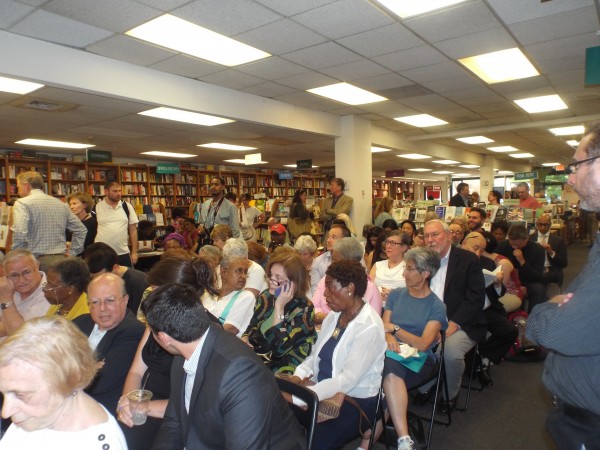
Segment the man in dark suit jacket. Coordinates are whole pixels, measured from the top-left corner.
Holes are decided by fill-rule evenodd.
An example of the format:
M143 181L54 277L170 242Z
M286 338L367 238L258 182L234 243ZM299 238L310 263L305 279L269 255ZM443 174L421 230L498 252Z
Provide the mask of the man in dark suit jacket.
M563 282L563 270L568 264L567 247L563 239L556 235L550 234L551 222L551 216L548 214L542 214L536 222L536 232L531 235L530 240L537 243L543 247L546 252L545 266L542 278L542 283L547 286L550 283L556 283L561 286Z
M533 306L546 301L546 290L543 282L543 277L545 258L545 250L530 239L526 226L520 225L514 225L509 228L508 239L499 243L496 249L496 253L507 257L518 271L521 284L526 287L529 304L528 311L530 312Z
M469 195L469 187L467 183L462 182L457 185L457 193L450 200L449 205L457 207L467 207L471 206L468 199Z
M90 307L90 314L85 314L74 319L73 323L87 336L91 346L95 349L101 367L91 385L86 388L87 393L106 407L110 413L115 414L118 402L123 390L123 386L145 328L127 308L128 296L122 279L115 274L102 274L90 282L88 289L88 300Z
M273 375L264 365L252 350L235 337L216 326L211 325L205 310L197 300L197 294L192 287L181 284L168 284L157 289L143 302L142 307L150 327L157 341L165 350L176 355L171 369L171 395L163 423L151 449L159 450L247 448L258 449L306 449L306 438L277 386Z
M449 324L446 333L445 361L449 395L449 400L442 402L442 412L455 407L465 366L465 356L476 344L484 339L486 331L486 321L483 313L485 294L485 287L482 269L477 256L465 250L452 246L450 234L447 224L440 220L433 220L426 223L424 229L425 245L439 253L442 259L440 269L431 281L431 289L446 305Z

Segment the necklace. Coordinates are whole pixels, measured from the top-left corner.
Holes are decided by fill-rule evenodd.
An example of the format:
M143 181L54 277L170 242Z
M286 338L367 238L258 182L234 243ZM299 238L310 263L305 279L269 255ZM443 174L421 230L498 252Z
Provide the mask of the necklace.
M61 308L58 309L55 314L59 316L65 316L69 314L70 310L63 310L62 305Z
M363 301L360 307L354 312L350 318L346 323L344 326L340 326L339 322L339 318L335 329L334 330L332 334L332 339L337 339L342 331L345 330L348 325L351 321L355 319L362 309L365 303ZM341 314L340 317L341 319Z

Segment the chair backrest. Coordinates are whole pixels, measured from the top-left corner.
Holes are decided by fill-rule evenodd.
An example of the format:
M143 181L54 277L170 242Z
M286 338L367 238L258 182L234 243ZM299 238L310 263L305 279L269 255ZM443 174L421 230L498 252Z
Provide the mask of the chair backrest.
M303 386L291 382L282 378L276 378L280 390L295 396L307 404L307 410L291 403L289 405L298 420L305 430L307 439L307 449L311 450L313 445L313 438L315 425L317 420L319 400L315 392Z

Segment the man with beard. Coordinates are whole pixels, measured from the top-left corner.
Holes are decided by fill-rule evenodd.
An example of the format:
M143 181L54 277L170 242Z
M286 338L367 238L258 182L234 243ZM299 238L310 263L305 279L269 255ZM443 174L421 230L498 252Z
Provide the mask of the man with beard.
M554 397L555 410L549 414L546 424L549 432L560 449L600 449L600 391L597 386L600 375L600 341L594 331L600 321L600 307L598 301L600 262L600 242L598 236L589 254L588 262L563 294L535 307L528 318L526 336L549 350L542 378L545 385ZM573 157L574 161L567 166L568 180L580 197L582 208L600 213L600 123L595 123L584 135Z
M199 224L198 229L200 235L209 236L213 228L217 224L225 224L229 226L233 233L233 237L240 237L240 231L237 207L232 203L225 200L224 194L226 186L224 178L218 177L212 177L210 184L210 194L213 199L206 200L201 206L198 221Z

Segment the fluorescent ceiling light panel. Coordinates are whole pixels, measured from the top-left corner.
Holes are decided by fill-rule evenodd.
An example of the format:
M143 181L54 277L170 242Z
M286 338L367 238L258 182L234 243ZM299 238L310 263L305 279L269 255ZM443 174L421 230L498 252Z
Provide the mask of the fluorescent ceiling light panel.
M573 147L577 147L579 145L579 141L575 140L570 140L566 141L567 144Z
M284 167L295 168L297 168L297 164L286 164L288 165L284 165ZM312 168L318 168L319 166L312 165ZM382 177L385 177L383 174Z
M508 156L515 158L529 158L534 157L534 155L530 153L513 153Z
M550 132L557 136L573 135L582 134L584 133L585 129L583 125L578 125L580 126L573 126L554 128L549 129Z
M498 170L498 175L511 175L515 172L504 170L500 170L499 172Z
M190 154L179 153L160 151L150 151L146 152L141 152L141 154L153 156L169 157L182 158L188 158L197 156L198 155Z
M539 73L535 68L518 48L513 48L465 58L457 60L487 83L491 84L526 78L539 75Z
M414 115L394 118L394 120L408 124L417 127L421 127L421 128L448 124L448 122L427 114L417 114L419 115Z
M157 45L213 62L230 67L265 58L271 56L270 54L179 18L166 14L159 17L126 32L125 34Z
M443 165L446 165L459 164L459 161L449 160L436 160L431 162L441 164Z
M255 164L260 164L262 161L261 153L256 153L254 154L249 154L245 155L245 159L246 165Z
M224 160L224 162L234 163L239 164L243 164L247 165L246 160L244 159L230 159L228 160ZM262 161L253 163L251 164L266 164L269 162L265 161Z
M45 86L41 84L8 78L4 77L0 77L0 91L23 95L34 91Z
M395 14L404 19L413 16L426 13L435 10L439 9L465 1L466 0L376 0L381 4Z
M479 165L471 164L466 164L464 165L460 165L459 167L467 169L476 169L481 167Z
M434 171L431 173L436 174L451 174L455 172L450 171Z
M389 149L380 147L372 146L371 149L371 153L375 153L386 152L392 151Z
M406 169L409 171L422 172L428 172L432 170L433 169L421 168L414 168L410 169Z
M487 149L492 151L495 152L501 153L504 152L509 152L518 151L520 150L516 148L511 146L497 146L493 147L488 147Z
M417 153L410 153L406 154L396 155L396 156L401 158L417 160L422 159L429 159L432 157L431 156L419 154Z
M475 145L476 144L482 144L494 142L494 141L484 136L472 136L468 137L459 138L455 139L463 143Z
M454 175L453 173L453 178L462 177L471 177L475 176L473 174L465 173L455 173Z
M560 163L554 162L552 163L543 163L542 166L549 167L555 167L561 165Z
M172 108L163 107L160 107L141 112L137 114L158 118L206 126L213 126L233 122L233 120L223 118L209 115L181 110Z
M206 144L201 144L196 146L200 147L225 150L239 151L254 150L257 148L255 147L243 146L221 143L208 143Z
M51 147L61 148L80 149L95 147L95 145L80 143L66 142L47 140L35 139L26 139L14 142L17 144L38 146Z
M546 96L534 97L530 98L514 100L514 102L528 113L537 113L560 110L567 109L568 107L558 95L548 95Z
M347 83L343 82L306 90L308 92L344 103L351 105L359 105L384 101L388 99Z

